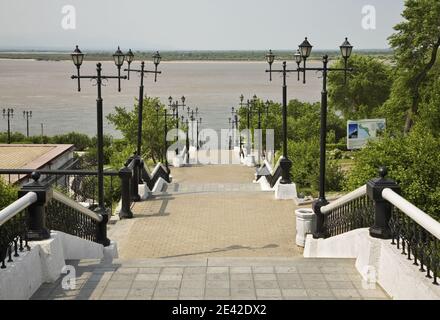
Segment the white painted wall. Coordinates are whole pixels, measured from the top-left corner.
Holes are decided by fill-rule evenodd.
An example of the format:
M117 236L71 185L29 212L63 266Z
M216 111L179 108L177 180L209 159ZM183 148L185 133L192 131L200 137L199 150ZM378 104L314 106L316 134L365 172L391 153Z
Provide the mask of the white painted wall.
M412 261L407 260L406 256L401 254L395 245L391 245L391 240L383 240L370 237L368 228L354 230L337 236L326 239L313 239L312 235L307 235L304 253L304 257L341 258L356 258L356 267L364 279L366 286L373 285L377 283L394 299L403 300L419 300L423 299L436 300L440 300L440 287L432 284L432 279L427 279L424 273L420 272L417 266L414 266Z
M116 243L112 242L110 246L104 248L102 245L57 231L53 231L49 240L30 242L31 250L21 253L19 257L14 258L14 263L7 263L7 269L0 269L0 300L22 300L29 299L43 283L55 281L60 275L66 260L95 259L101 259L105 261L110 261L118 256Z

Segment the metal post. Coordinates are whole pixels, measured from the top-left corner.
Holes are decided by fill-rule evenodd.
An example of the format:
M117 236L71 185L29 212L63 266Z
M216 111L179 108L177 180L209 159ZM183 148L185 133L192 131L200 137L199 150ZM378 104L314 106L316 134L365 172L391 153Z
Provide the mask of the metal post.
M386 188L391 189L397 193L400 193L400 188L396 182L390 179L385 178L387 174L387 170L384 166L379 169L379 174L380 178L370 180L367 184L367 194L370 199L374 201L375 212L375 216L374 225L370 227L369 232L371 237L383 239L392 239L392 234L389 223L391 218L391 212L392 208L390 203L382 197L382 191Z
M140 72L141 77L140 82L139 93L138 118L138 122L137 143L137 156L141 156L142 135L142 128L143 108L144 87L143 83L144 75L144 66L145 64L142 60L141 65L141 74Z
M10 124L10 110L8 109L7 119L8 125L8 144L11 144L11 139Z
M292 166L292 162L288 159L287 144L287 87L286 80L287 72L286 67L286 63L284 60L283 65L283 85L282 89L283 99L282 109L283 123L283 157L280 161L280 166L282 170L282 178L280 182L282 184L290 184L291 182L290 174L290 170Z
M168 109L164 108L164 146L165 152L164 150L165 160L165 166L167 170L168 175L170 172L169 165L168 167L167 152L168 147L167 140L167 110Z
M258 164L262 163L261 162L261 151L262 143L261 139L262 135L261 130L261 107L258 103L258 136L257 134L258 140Z
M141 162L141 158L139 156L135 155L134 156L132 161L134 162L133 165L132 169L133 171L133 175L131 181L131 200L135 202L137 202L141 200L141 198L138 193L138 186L140 179L140 171L141 167L140 166Z
M130 180L132 179L133 171L131 170L126 166L124 166L119 172L119 176L121 180L121 209L119 213L120 220L121 219L125 219L132 218L133 214L130 207L131 207L130 190Z
M187 159L187 164L189 164L189 157L190 155L189 150L190 146L189 139L189 122L187 118L186 120L186 124L187 128L186 133L186 143Z
M97 146L98 152L97 156L98 166L98 204L100 209L103 210L105 209L104 198L104 184L103 169L104 165L103 134L103 101L101 92L102 80L101 76L102 66L100 62L97 65L97 118Z
M28 240L33 241L38 241L48 239L50 238L50 232L46 226L46 206L52 197L52 190L49 184L44 184L38 181L41 175L35 172L31 176L33 181L23 186L18 192L18 197L22 197L29 192L35 192L37 195L37 201L28 208L28 218L27 222L28 228L27 236Z
M30 114L26 113L27 127L27 137L29 137L29 115Z
M317 201L313 203L313 209L315 213L316 217L315 222L314 238L322 238L326 236L324 228L324 215L322 214L320 208L328 204L328 202L325 197L325 179L326 153L327 113L327 71L328 57L326 54L323 58L323 87L321 95L321 117L320 140L320 165L319 188L319 197Z
M320 148L320 166L319 189L319 198L325 200L325 183L326 161L326 147L327 125L327 71L328 57L326 54L323 58L323 87L321 95L321 113Z
M103 220L99 223L98 238L98 242L105 246L109 246L110 241L107 237L107 230L108 214L105 208L104 195L104 177L103 173L104 169L104 160L103 125L103 101L101 92L102 84L102 79L101 75L102 67L101 63L97 63L97 79L96 77L97 84L97 145L98 153L97 157L98 163L98 207L94 210L99 213L103 216Z

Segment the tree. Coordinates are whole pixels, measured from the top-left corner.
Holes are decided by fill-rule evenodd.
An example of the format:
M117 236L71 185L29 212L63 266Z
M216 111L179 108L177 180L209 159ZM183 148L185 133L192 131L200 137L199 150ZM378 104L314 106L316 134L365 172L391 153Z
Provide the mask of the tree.
M396 110L400 109L399 114L404 113L404 125L403 130L406 135L410 131L419 113L422 96L423 88L427 81L430 73L436 62L440 45L440 1L436 0L406 0L404 11L402 15L405 20L394 27L396 31L389 39L391 47L394 49L394 57L396 65L396 75L400 78L393 87L392 94L392 100L385 106Z
M364 118L371 118L375 116L378 108L389 98L392 83L391 76L391 67L375 58L366 56L354 55L349 59L349 66L353 68L353 72L347 72L347 83L344 83L344 72L329 72L329 100L331 108L341 112L346 120L356 120ZM332 67L337 68L344 68L344 61L341 57Z
M164 153L165 149L164 138L164 111L167 107L161 104L158 98L153 98L145 97L143 107L142 151L142 156L145 160L152 159L155 163L157 160L164 161ZM132 149L131 154L136 151L137 145L138 115L138 105L136 103L133 109L130 111L123 107L115 107L115 112L108 115L107 118L112 125L121 132L127 148ZM167 119L168 130L175 127L175 122L170 115ZM159 112L157 112L156 106L159 106Z

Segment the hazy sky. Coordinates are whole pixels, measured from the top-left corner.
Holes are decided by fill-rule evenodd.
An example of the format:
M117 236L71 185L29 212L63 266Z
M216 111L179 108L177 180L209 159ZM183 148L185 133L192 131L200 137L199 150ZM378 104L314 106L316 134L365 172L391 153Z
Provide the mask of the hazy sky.
M239 50L294 49L306 35L317 49L336 49L347 35L354 46L359 49L388 48L387 38L393 31L392 27L400 21L404 0L0 0L0 49L20 48L25 49L71 49L76 42L84 49L114 49L119 43L122 48L170 50L225 50L234 49ZM376 8L376 30L365 30L362 26L362 8L368 4ZM64 30L61 23L63 18L62 8L67 5L74 6L76 13L76 30Z

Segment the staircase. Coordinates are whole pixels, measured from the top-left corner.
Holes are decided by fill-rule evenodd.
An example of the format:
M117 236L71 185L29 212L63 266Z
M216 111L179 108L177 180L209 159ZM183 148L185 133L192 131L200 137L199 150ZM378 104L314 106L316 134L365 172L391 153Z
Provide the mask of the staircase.
M363 282L354 265L354 259L320 259L296 257L292 258L209 258L148 259L124 260L117 259L108 264L95 260L67 261L76 269L76 279L75 288L66 291L61 287L62 279L50 284L45 284L33 295L32 299L55 300L107 300L111 299L146 300L184 299L201 300L226 299L242 300L269 299L301 300L330 299L390 299L379 286L370 286Z

